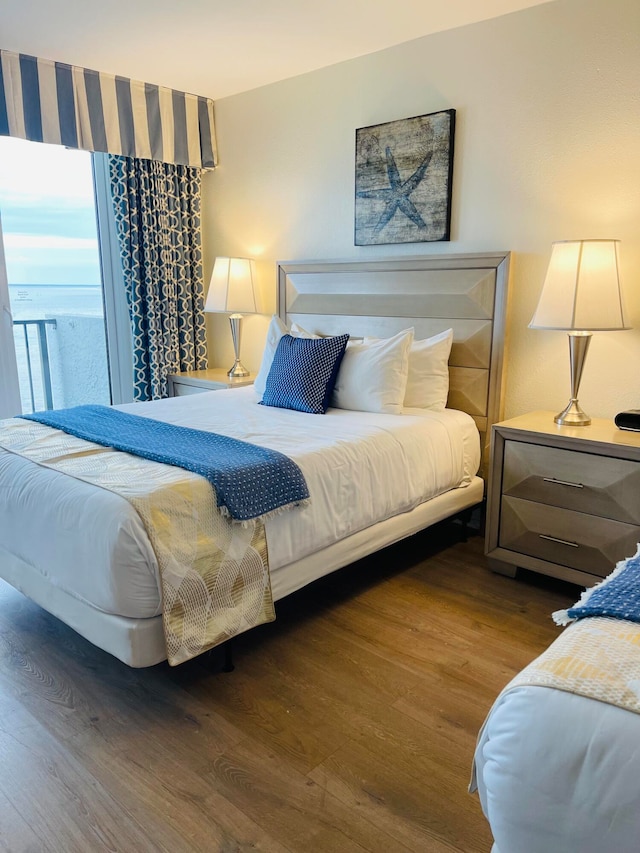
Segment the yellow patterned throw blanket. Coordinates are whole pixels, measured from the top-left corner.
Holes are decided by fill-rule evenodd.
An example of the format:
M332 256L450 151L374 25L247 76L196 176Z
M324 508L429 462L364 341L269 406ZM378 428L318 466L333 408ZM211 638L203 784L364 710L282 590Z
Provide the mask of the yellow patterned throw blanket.
M0 422L0 446L25 458L113 492L125 498L139 513L156 556L160 574L164 633L169 664L177 665L250 628L275 618L270 583L264 523L256 518L237 524L218 510L215 491L205 478L186 470L135 456L82 439L33 421L14 419Z
M507 686L504 692L523 685L543 686L579 694L589 698L608 703L636 713L640 713L640 624L608 617L594 617L576 622L564 631L545 652L518 674Z
M572 624L544 653L521 672L506 689L524 684L546 686L575 693L640 713L640 550L634 556L619 562L611 574L593 587L584 591L579 601L570 608L553 613L553 619L560 625Z

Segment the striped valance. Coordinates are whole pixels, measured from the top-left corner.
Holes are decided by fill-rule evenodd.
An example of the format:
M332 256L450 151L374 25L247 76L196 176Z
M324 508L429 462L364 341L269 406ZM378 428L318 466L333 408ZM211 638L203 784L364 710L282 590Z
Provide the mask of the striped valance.
M213 116L213 102L209 99L126 78L21 54L0 50L0 135L13 136L35 141L60 144L73 148L154 160L195 167L213 168L217 162Z

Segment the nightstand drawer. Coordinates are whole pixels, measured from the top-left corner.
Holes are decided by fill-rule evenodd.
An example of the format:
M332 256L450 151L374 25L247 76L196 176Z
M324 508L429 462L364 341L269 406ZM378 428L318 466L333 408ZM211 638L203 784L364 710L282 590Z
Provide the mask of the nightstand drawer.
M610 573L616 562L635 553L640 536L640 527L540 503L503 495L501 503L499 547L602 577Z
M632 460L609 457L517 441L505 441L502 489L503 494L511 496L632 524L640 524L640 463Z
M183 396L202 393L208 391L222 389L226 387L222 384L216 385L212 383L209 387L205 387L174 382L173 385L173 396Z

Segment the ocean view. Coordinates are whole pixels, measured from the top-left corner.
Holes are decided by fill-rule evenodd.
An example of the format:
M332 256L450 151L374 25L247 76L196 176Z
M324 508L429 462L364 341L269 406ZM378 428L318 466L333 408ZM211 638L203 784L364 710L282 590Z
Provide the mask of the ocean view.
M46 325L46 337L49 351L46 369L52 392L52 406L57 408L91 402L108 404L110 400L102 293L101 286L79 285L15 285L9 284L10 304L14 321L55 318L55 325ZM23 413L47 407L38 339L38 328L34 325L26 327L19 325L13 327ZM29 338L29 352L26 347L25 328ZM33 368L30 375L29 362Z
M14 320L41 319L48 315L72 314L76 315L103 316L102 288L98 286L72 285L35 285L9 284L9 291L11 308Z

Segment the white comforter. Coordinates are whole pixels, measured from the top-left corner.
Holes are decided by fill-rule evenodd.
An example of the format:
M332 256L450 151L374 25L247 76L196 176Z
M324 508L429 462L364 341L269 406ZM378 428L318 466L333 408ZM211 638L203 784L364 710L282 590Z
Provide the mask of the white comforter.
M492 853L636 853L640 848L640 775L637 770L640 753L640 715L609 704L571 693L540 686L519 686L502 694L493 707L479 739L475 760L479 796L495 840Z
M252 388L240 388L122 406L125 411L177 424L229 435L286 453L299 465L307 481L311 496L310 506L293 509L266 522L271 570L284 566L372 524L411 509L429 498L470 482L480 463L479 435L471 417L458 411L430 412L416 410L398 417L332 409L323 417L258 405ZM160 609L156 560L138 515L123 498L0 450L0 545L43 572L56 585L105 612L141 618L157 615Z

